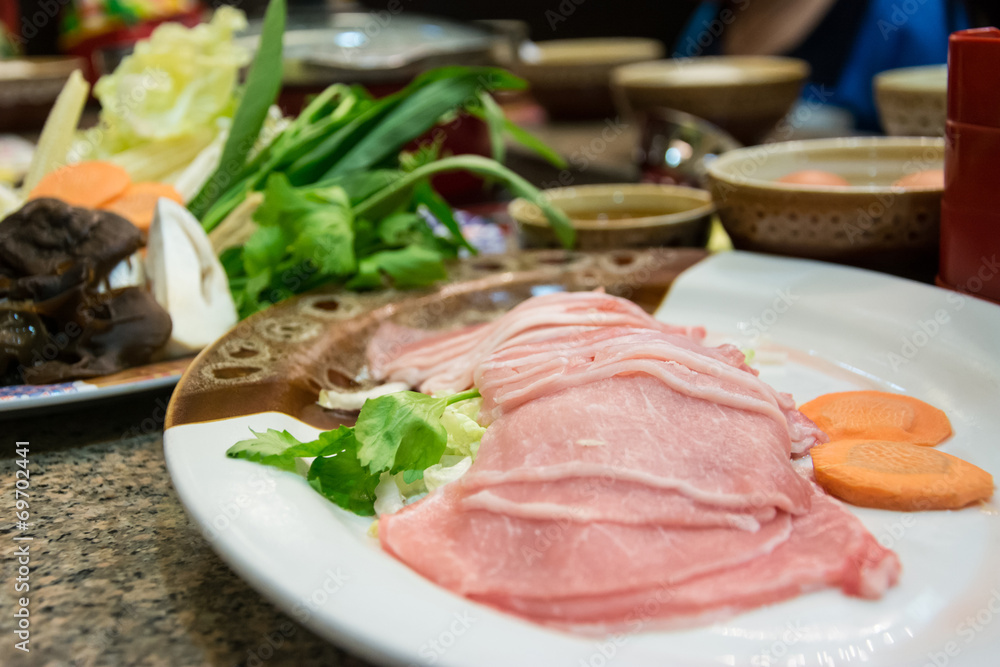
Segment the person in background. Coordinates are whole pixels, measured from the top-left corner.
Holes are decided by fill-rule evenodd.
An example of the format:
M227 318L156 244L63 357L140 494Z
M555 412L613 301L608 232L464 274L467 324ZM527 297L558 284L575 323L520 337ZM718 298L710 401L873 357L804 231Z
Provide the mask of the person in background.
M880 72L894 68L945 63L947 57L948 37L950 33L970 26L968 7L963 3L951 0L718 0L703 3L696 9L674 46L673 57L693 57L703 55L784 55L801 58L809 62L812 68L811 81L827 92L824 102L844 108L853 114L857 129L877 131L878 125L872 90L872 78Z

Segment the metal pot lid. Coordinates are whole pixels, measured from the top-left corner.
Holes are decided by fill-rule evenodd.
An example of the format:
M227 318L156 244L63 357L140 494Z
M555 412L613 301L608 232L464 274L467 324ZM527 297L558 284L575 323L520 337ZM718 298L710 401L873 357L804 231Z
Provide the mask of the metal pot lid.
M483 64L488 61L495 36L486 28L435 17L409 13L393 15L384 11L367 13L308 13L289 16L284 45L286 83L298 83L345 80L356 82L384 81L409 76L427 67L445 64ZM240 41L254 51L259 38L260 22L254 22Z

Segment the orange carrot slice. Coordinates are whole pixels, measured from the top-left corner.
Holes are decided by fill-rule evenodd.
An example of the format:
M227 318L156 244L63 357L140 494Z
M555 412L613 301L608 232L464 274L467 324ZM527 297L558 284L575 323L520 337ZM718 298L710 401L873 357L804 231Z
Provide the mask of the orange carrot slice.
M853 391L823 395L801 406L799 410L819 426L832 440L853 439L860 438L910 443L925 446L937 445L952 434L951 424L944 412L922 401L908 396L877 391Z
M64 166L45 175L28 195L28 199L47 197L59 199L74 206L93 208L97 208L123 193L131 182L128 173L122 168L112 163L97 161L87 161Z
M828 493L854 505L900 511L911 511L961 508L971 503L990 498L993 493L993 478L989 473L966 461L934 449L906 443L860 439L835 441L815 447L811 451L816 480Z
M170 199L183 205L183 198L171 185L155 182L143 182L131 185L120 196L105 204L101 208L119 215L127 219L140 229L147 232L153 220L157 201L162 197Z

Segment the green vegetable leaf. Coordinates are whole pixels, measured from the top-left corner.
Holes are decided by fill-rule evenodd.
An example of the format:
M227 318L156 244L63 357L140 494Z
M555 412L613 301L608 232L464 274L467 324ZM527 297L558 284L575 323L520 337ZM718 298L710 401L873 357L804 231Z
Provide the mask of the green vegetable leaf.
M257 462L289 471L295 471L295 457L315 457L326 447L320 440L304 443L298 440L287 431L278 431L270 428L262 434L251 430L255 438L239 441L227 450L226 455L231 458L240 458Z
M223 188L242 172L248 154L259 136L270 106L276 99L281 87L283 70L283 38L287 13L285 0L270 0L264 19L258 50L249 71L240 103L236 110L218 168L188 207L197 218L205 213L223 192Z
M447 434L440 421L448 400L444 398L436 398L416 392L408 391L384 395L367 401L362 408L354 428L358 444L357 457L362 465L374 473L389 472L393 474L406 470L422 470L439 461L447 442Z
M288 244L288 240L285 230L279 227L261 227L257 229L243 245L243 266L246 273L252 277L268 270L279 263L285 255Z
M539 206L552 226L554 232L564 247L571 248L575 243L575 230L565 213L553 205L542 195L540 191L520 176L492 160L476 155L460 155L442 159L408 173L383 190L354 207L355 216L363 217L382 206L385 200L415 187L417 183L438 173L457 170L462 170L493 178L505 184L517 195L524 197Z
M477 81L475 69L460 76L436 80L412 92L385 116L379 124L364 135L361 140L328 170L325 177L330 177L356 170L363 170L378 164L388 157L396 155L402 146L421 135L435 125L444 114L460 106L467 100L475 97L482 84Z
M392 183L402 175L399 170L391 169L377 169L373 170L353 172L316 184L312 190L319 196L323 196L326 189L330 187L341 189L346 193L351 204L360 202Z
M261 226L280 226L287 219L306 215L315 209L317 202L309 200L302 192L291 186L286 176L280 173L272 175L268 180L264 192L264 200L254 213L252 218Z
M321 433L317 442L324 446L310 467L307 477L310 483L316 490L339 506L361 516L370 516L374 514L375 489L379 482L380 473L372 473L365 469L359 460L358 444L354 429L342 426L335 430Z
M400 249L380 251L361 260L357 276L348 283L348 287L354 289L371 289L383 286L382 273L387 274L395 287L402 289L427 286L447 277L441 254L434 250L418 245L413 245Z
M418 213L403 212L391 215L383 219L378 225L378 231L381 241L390 246L403 246L414 241L414 229L427 225Z
M349 208L330 205L313 211L295 222L297 237L290 246L292 259L301 262L309 262L316 267L319 272L327 276L346 276L354 272L356 268L354 249L353 217Z
M537 154L555 167L562 169L567 167L567 160L541 140L508 119L504 118L504 130L516 141Z
M506 118L502 109L488 92L480 91L478 97L483 113L483 118L487 124L491 146L492 158L502 164L505 160L504 132L506 127Z
M403 480L405 484L412 484L417 481L423 479L424 474L424 470L407 470L403 472Z

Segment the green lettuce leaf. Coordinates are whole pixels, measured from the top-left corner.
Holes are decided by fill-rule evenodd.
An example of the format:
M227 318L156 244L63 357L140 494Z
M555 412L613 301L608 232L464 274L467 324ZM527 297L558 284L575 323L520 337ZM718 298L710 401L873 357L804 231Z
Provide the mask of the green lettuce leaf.
M341 507L361 516L370 516L374 514L375 489L381 476L377 473L373 474L363 467L358 457L358 444L354 429L342 426L335 430L321 433L318 442L325 446L310 467L307 478L314 489Z

